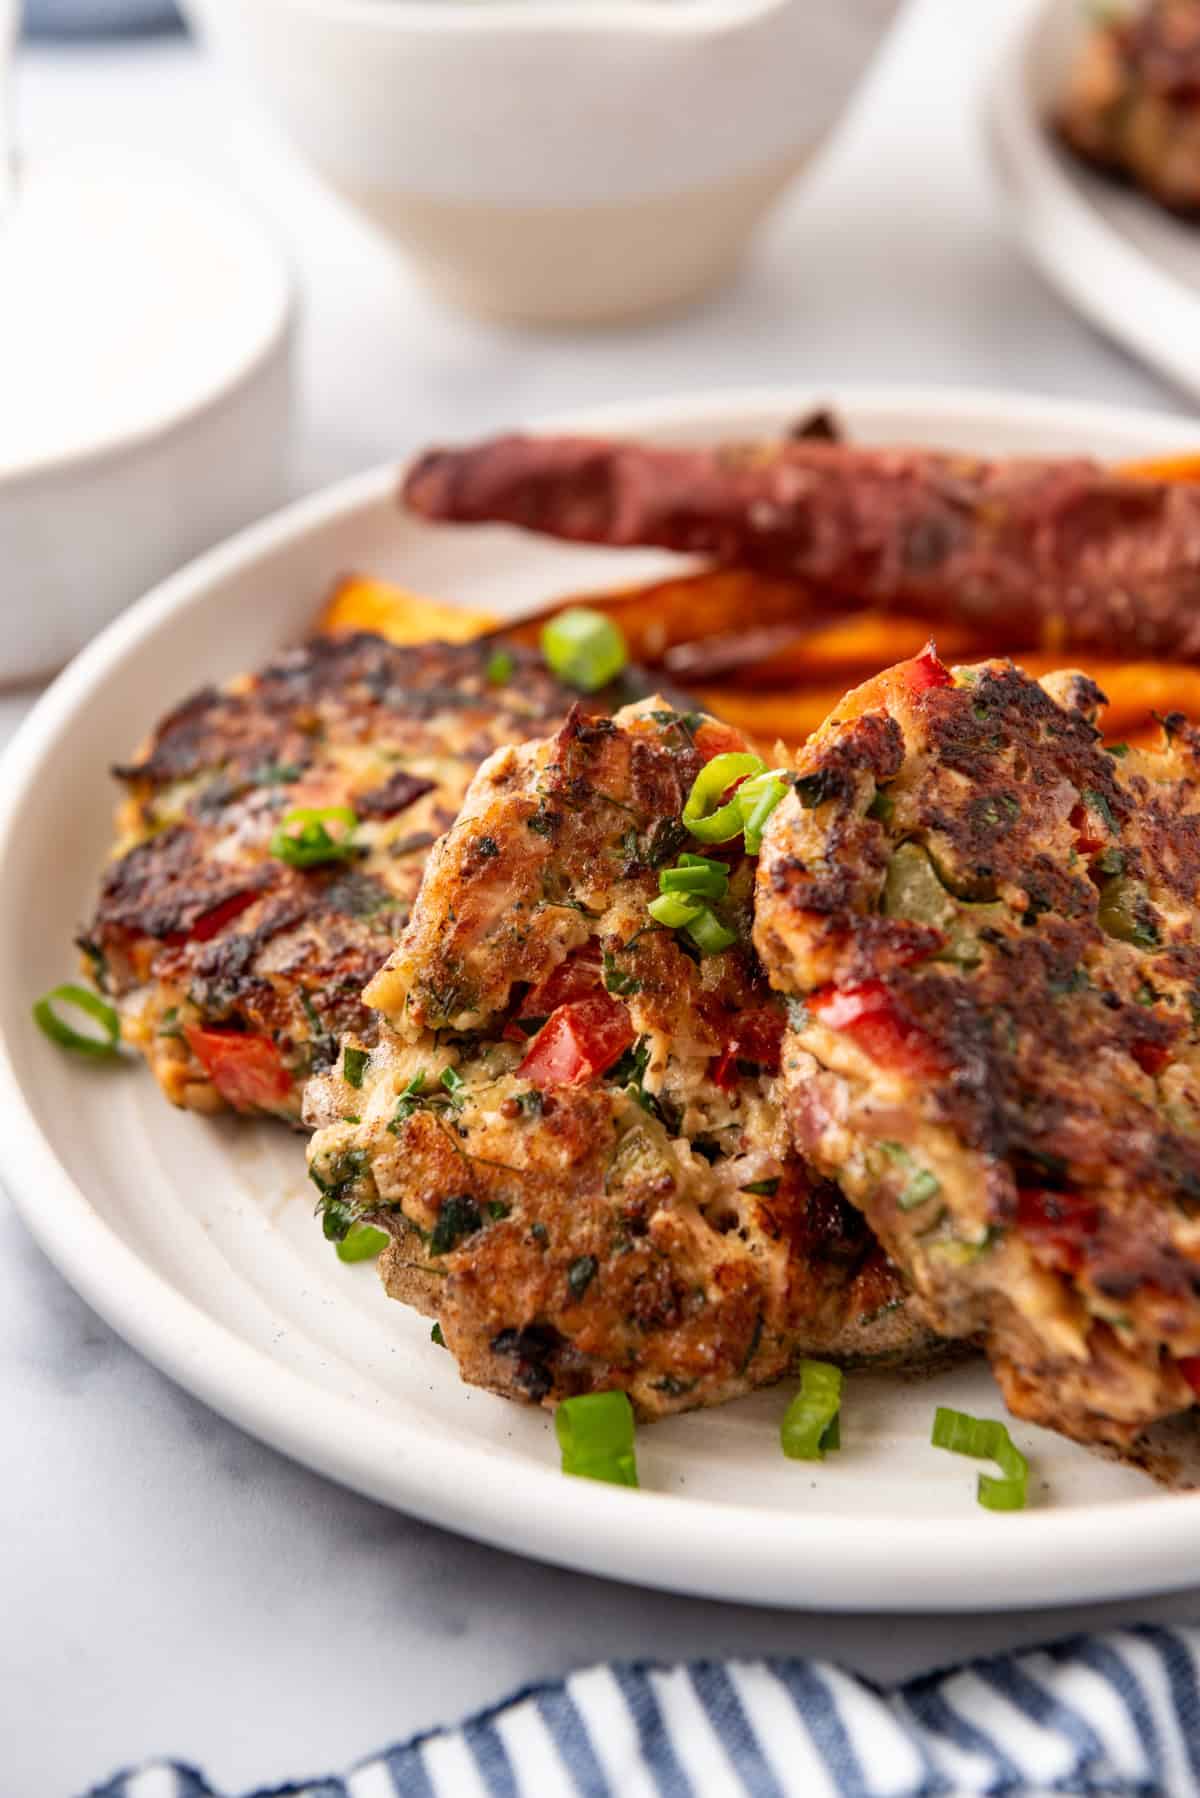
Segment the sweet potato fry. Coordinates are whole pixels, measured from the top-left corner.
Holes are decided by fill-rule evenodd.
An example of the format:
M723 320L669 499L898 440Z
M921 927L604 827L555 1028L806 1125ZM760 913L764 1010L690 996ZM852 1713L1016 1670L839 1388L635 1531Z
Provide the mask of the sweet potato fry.
M461 643L486 633L496 622L491 616L424 597L372 577L355 574L340 580L316 620L315 630L317 635L342 635L360 631L373 632L397 644L413 644L436 639Z
M1171 457L1127 462L1117 466L1116 473L1128 478L1169 483L1191 483L1200 481L1200 451Z
M921 620L870 612L826 622L816 616L809 628L777 625L745 629L674 646L664 656L664 665L679 681L731 681L746 687L779 687L793 680L802 685L829 683L842 678L850 687L876 670L917 654L931 636L931 625ZM939 655L947 661L976 661L997 651L997 639L962 624L942 624L934 634Z
M654 665L678 644L731 632L737 627L766 627L803 618L815 608L815 602L801 585L737 569L715 568L689 573L606 593L567 596L518 623L510 633L518 642L535 643L546 618L571 605L585 606L606 613L622 629L633 661Z

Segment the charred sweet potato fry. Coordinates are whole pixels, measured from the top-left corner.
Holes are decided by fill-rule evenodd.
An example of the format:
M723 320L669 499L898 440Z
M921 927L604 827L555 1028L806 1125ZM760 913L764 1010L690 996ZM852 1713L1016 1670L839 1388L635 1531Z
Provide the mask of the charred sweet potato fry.
M677 645L708 639L751 626L759 629L794 623L817 611L814 599L801 584L734 568L708 568L606 593L574 595L560 599L517 623L509 634L519 643L536 644L544 621L567 606L582 605L609 615L623 632L632 660L651 665L664 660Z
M868 607L942 623L970 624L1013 641L1144 657L1200 655L1200 484L1125 475L1086 458L985 460L918 449L881 449L805 441L693 450L590 439L509 436L462 450L434 450L415 463L404 484L403 501L425 518L463 522L504 522L569 540L669 548L809 586L842 609Z

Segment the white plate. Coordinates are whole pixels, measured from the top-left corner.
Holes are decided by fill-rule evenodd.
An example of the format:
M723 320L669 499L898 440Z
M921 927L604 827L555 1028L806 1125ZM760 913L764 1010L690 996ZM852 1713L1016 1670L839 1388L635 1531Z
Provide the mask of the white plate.
M1083 0L1019 0L988 95L986 121L993 159L1016 228L1032 258L1069 303L1138 356L1196 395L1200 395L1200 228L1172 216L1149 197L1090 171L1051 140L1046 125L1089 17Z
M145 1070L82 1066L43 1040L30 1019L30 1000L71 971L70 931L87 912L108 839L109 767L168 705L197 684L255 663L303 633L332 576L355 565L464 602L514 608L554 592L637 578L664 558L546 544L503 530L438 530L402 517L394 505L395 470L384 468L292 508L197 562L123 616L64 673L9 748L0 773L0 1094L6 1126L4 1175L30 1228L68 1279L120 1333L189 1389L255 1434L350 1486L445 1526L554 1562L669 1588L764 1603L876 1609L1024 1606L1169 1588L1193 1581L1200 1552L1200 1496L1166 1496L1140 1476L1026 1425L1013 1432L1034 1463L1031 1510L994 1516L974 1504L975 1465L928 1446L935 1402L1001 1416L1000 1398L981 1364L915 1384L875 1377L849 1380L841 1452L816 1468L785 1461L774 1430L789 1393L782 1387L719 1411L670 1420L640 1434L640 1493L562 1477L548 1416L464 1387L420 1318L383 1298L371 1267L343 1267L315 1227L299 1139L274 1126L208 1122L168 1109ZM978 452L1090 451L1104 457L1165 453L1195 444L1185 423L1151 415L990 396L888 391L750 394L660 402L556 423L689 442L776 432L816 403L833 400L857 438L947 444Z

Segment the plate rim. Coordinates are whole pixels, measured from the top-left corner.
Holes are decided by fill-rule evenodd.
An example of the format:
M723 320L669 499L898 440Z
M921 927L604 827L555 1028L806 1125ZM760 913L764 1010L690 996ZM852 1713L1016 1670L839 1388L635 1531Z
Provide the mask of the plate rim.
M1200 1529L1200 1495L1157 1495L999 1517L967 1507L962 1516L910 1517L773 1510L564 1479L555 1464L506 1459L499 1478L490 1446L433 1441L402 1417L319 1387L209 1315L138 1256L94 1210L63 1164L24 1098L9 1041L0 1029L0 1104L12 1127L5 1185L18 1214L64 1278L118 1334L175 1381L222 1415L300 1463L395 1509L530 1558L651 1587L744 1603L854 1611L997 1610L1126 1597L1191 1584ZM208 588L296 538L380 501L396 488L400 464L386 463L294 503L195 560L134 604L84 650L41 697L0 758L0 866L6 865L19 812L42 762L108 671L152 629L205 603ZM798 414L815 403L931 421L1051 422L1086 439L1090 427L1146 437L1148 454L1195 442L1196 426L1164 412L974 389L831 385L758 387L646 399L539 419L528 429L594 432L664 429L757 413Z
M991 162L1011 222L1040 273L1074 309L1148 365L1195 397L1200 396L1200 346L1189 353L1188 344L1200 345L1200 294L1159 266L1114 228L1065 174L1052 149L1027 89L1026 68L1033 37L1042 18L1072 0L1023 0L1003 30L996 67L987 84L981 122ZM1163 315L1175 322L1162 329Z

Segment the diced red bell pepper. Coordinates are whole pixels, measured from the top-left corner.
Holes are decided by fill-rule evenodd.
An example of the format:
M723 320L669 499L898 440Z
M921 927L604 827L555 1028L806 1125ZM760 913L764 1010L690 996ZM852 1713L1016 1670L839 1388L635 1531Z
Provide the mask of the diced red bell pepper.
M1180 1372L1198 1398L1200 1398L1200 1356L1178 1357L1176 1364Z
M1156 1077L1168 1066L1172 1058L1172 1053L1170 1048L1162 1044L1145 1040L1137 1040L1131 1046L1130 1053L1141 1069L1151 1077Z
M602 990L588 997L557 1006L535 1038L516 1072L540 1089L561 1085L573 1085L597 1077L609 1069L633 1042L635 1034L627 1007Z
M185 1038L192 1053L216 1088L232 1107L239 1111L274 1110L290 1097L292 1083L277 1046L267 1037L225 1029L205 1027L189 1023L183 1026Z
M199 916L189 929L172 932L164 939L169 946L175 947L191 941L207 942L252 904L259 896L258 890L252 888L232 896Z
M1043 1258L1068 1271L1077 1272L1083 1263L1085 1243L1094 1235L1100 1220L1100 1207L1085 1194L1052 1191L1039 1188L1021 1188L1018 1193L1017 1222L1019 1231L1034 1248L1041 1251Z
M190 940L203 942L209 940L250 906L260 896L256 890L251 890L235 895L199 917L188 934Z
M918 656L898 666L897 671L910 693L916 694L932 688L951 686L953 677L937 656L931 640Z
M878 979L840 988L829 986L818 989L806 999L807 1008L827 1027L848 1036L866 1055L882 1066L930 1077L944 1071L943 1059L923 1029L902 1013L886 985Z
M710 1076L716 1085L727 1091L735 1087L739 1077L737 1066L739 1060L751 1062L767 1073L776 1073L779 1067L780 1052L785 1026L785 1016L781 1007L764 1006L742 1014L731 1021L731 1033L722 1051L711 1063Z
M516 1012L507 1022L502 1033L505 1040L523 1043L529 1039L529 1030L521 1028L518 1020L546 1020L559 1005L573 1003L603 990L601 966L590 950L584 950L560 964L528 991Z

